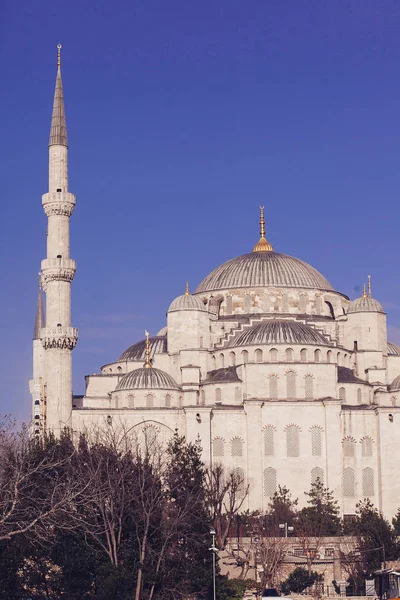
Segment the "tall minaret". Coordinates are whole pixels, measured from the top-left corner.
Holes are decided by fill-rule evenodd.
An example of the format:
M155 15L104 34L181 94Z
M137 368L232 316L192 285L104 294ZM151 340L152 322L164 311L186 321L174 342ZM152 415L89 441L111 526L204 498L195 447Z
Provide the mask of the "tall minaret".
M71 327L71 285L76 269L75 261L70 258L70 242L69 221L75 206L75 196L68 191L68 145L61 71L61 44L58 44L58 64L49 145L49 192L43 195L42 200L43 208L48 219L47 242L47 258L41 262L41 277L46 296L46 324L41 330L41 340L45 350L46 408L46 428L57 435L65 427L70 426L72 405L72 351L76 344L78 335L77 329Z

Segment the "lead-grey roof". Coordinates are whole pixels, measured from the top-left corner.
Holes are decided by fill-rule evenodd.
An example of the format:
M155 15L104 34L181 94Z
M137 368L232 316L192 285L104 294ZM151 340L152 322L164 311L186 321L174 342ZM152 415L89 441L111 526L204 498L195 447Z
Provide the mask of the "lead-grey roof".
M354 300L349 304L347 312L348 314L360 312L373 312L384 313L384 310L381 304L375 299L369 296L363 296Z
M332 291L333 288L326 278L312 266L296 258L283 254L272 252L253 252L230 260L218 267L204 279L194 292L199 293L225 289L260 287L279 287L315 289Z
M191 294L184 294L179 296L173 300L169 307L168 312L179 311L198 311L207 312L207 309L202 301L197 297Z
M161 370L154 368L148 368L142 367L126 374L121 378L116 387L115 390L151 389L179 390L180 388L174 379L167 373Z
M306 324L294 321L284 320L276 320L273 319L264 321L246 329L230 341L227 347L237 346L256 345L267 344L265 345L290 344L329 345L329 341L323 334Z
M388 341L387 343L388 351L388 355L400 356L400 347Z
M206 378L203 383L236 382L240 382L242 381L238 376L236 368L237 367L232 366L213 370L208 372Z
M357 383L366 385L368 383L367 382L357 377L354 373L354 371L346 367L340 366L338 366L337 369L338 379L338 383Z
M141 340L128 348L117 360L116 362L129 361L145 361L145 350L146 340ZM149 338L150 346L150 356L153 356L154 354L167 353L167 337L163 335L158 335Z
M60 67L58 67L56 81L53 105L52 117L49 142L49 146L54 145L59 145L68 146L66 122L64 103L63 88L62 84L61 71Z
M389 387L389 391L391 392L395 392L400 391L400 375L398 375L392 382Z

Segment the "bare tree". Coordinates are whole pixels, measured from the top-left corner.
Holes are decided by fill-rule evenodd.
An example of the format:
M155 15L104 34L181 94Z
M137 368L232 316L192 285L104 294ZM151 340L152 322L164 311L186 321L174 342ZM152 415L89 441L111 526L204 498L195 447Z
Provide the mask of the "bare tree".
M281 579L281 568L288 549L288 539L283 537L267 537L263 534L256 545L255 543L255 564L261 565L261 585L263 588L267 586L272 587L276 586Z

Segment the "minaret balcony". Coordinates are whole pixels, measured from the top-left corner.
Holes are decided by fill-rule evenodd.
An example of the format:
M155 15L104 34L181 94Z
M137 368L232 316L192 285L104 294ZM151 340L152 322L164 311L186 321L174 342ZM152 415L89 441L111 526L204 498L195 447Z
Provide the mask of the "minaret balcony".
M48 283L54 281L65 281L70 282L73 280L76 270L76 261L69 258L51 258L49 259L45 259L41 261L42 283L45 289Z
M55 327L46 327L41 329L41 337L42 343L45 349L65 349L72 350L76 345L78 338L78 328L66 327L59 325Z
M61 216L66 216L70 217L72 214L76 203L76 199L75 195L69 192L63 192L51 192L47 193L42 196L42 206L47 217L56 215Z

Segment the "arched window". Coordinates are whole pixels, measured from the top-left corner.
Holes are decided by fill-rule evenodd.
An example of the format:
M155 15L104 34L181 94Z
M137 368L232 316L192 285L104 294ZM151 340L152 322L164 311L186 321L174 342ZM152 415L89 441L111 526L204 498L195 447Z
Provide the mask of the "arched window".
M346 402L346 389L344 387L340 387L339 390L339 399L344 402Z
M290 371L286 373L286 381L287 395L287 399L291 400L296 398L296 374L294 371Z
M274 454L274 429L272 425L269 425L265 427L264 432L264 455L267 456L273 456Z
M232 296L228 295L226 298L226 312L228 315L232 314Z
M346 497L355 497L355 473L353 469L348 467L343 470L343 479L342 483L343 487L343 495Z
M236 356L235 352L231 351L229 355L230 361L231 366L235 366L236 362Z
M135 404L135 396L133 394L129 394L127 399L128 401L128 408L134 408Z
M245 313L249 313L251 309L251 296L248 294L246 294L244 300L244 311Z
M342 365L342 361L341 354L339 351L337 354L337 363L340 367Z
M216 368L216 358L214 354L212 357L212 370L215 370Z
M224 354L221 353L220 356L220 367L223 368L224 368L225 362Z
M239 457L243 456L243 440L239 437L233 437L231 441L231 456Z
M282 312L285 313L289 312L289 308L288 297L286 293L284 293L282 297Z
M313 376L310 374L306 374L304 378L305 382L305 399L310 400L314 398L313 380Z
M396 396L392 396L391 399L391 404L392 406L396 406L397 405Z
M345 437L347 438L344 438L342 443L343 447L343 456L351 458L355 456L355 442L354 438L349 437Z
M314 359L316 363L319 363L320 361L321 355L321 351L318 349L316 349L314 353Z
M305 314L306 313L307 303L307 299L305 294L301 294L300 297L299 310L301 314Z
M316 296L315 301L315 305L317 315L322 313L322 300L321 296Z
M345 367L348 367L349 358L347 353L345 353L343 359L343 363Z
M172 407L171 406L171 402L172 398L171 394L166 394L165 399L165 406L168 408Z
M277 481L276 470L270 467L269 467L264 470L264 497L272 497L277 490Z
M203 388L200 392L200 405L204 406L205 404L205 391Z
M277 400L278 398L278 375L272 373L269 377L269 396L271 400Z
M222 401L222 392L221 388L216 388L215 391L215 402L217 403L221 403Z
M362 470L362 483L363 497L367 497L374 496L374 472L372 468L367 467Z
M362 392L361 388L358 388L357 391L357 402L358 404L362 404Z
M278 358L278 351L276 348L272 348L269 352L270 363L271 362L277 362Z
M288 362L293 362L294 354L294 352L292 348L287 348L285 352L286 360Z
M204 344L204 341L203 336L200 336L199 340L199 344L200 348L203 348Z
M260 363L262 362L263 358L263 353L261 349L256 349L255 352L255 362Z
M300 450L299 447L299 427L295 425L291 425L287 427L286 432L287 457L299 457Z
M319 467L316 467L311 470L311 484L315 484L319 480L322 484L324 481L324 474L323 469Z
M313 426L310 431L311 431L311 440L312 456L321 456L322 454L322 428L318 426Z
M242 354L242 362L245 364L247 364L249 359L249 354L247 350L243 350L241 354Z
M303 362L307 362L308 356L307 349L303 348L300 352L300 361Z
M150 393L148 394L146 394L146 406L147 408L151 408L154 407L154 395Z
M224 445L225 443L223 438L219 437L215 437L213 440L212 446L213 450L213 456L216 457L223 457L224 455Z
M241 389L240 387L236 387L235 390L235 401L236 403L240 403L242 399Z
M362 438L361 442L362 456L365 457L371 457L373 454L373 443L371 438L367 436L367 437Z
M331 363L332 361L332 352L333 351L329 350L327 352L327 363Z

